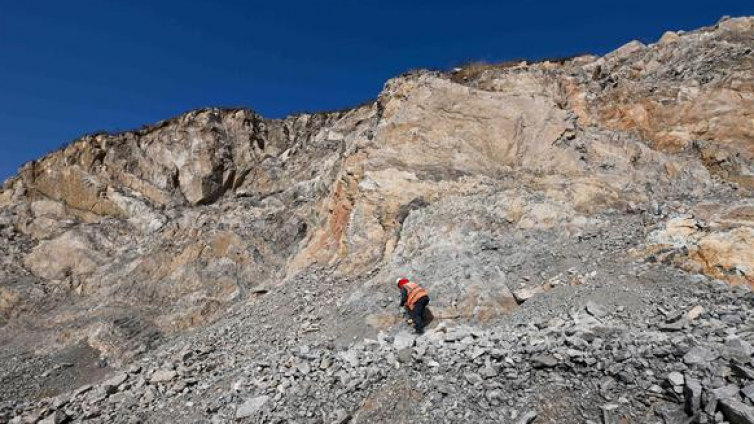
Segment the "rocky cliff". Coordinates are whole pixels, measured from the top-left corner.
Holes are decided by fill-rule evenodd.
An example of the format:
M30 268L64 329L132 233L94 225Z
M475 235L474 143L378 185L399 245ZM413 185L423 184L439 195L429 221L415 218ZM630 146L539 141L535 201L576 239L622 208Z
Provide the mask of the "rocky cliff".
M478 422L672 422L658 410L685 401L687 412L701 420L730 415L749 411L747 394L701 410L677 376L666 390L666 374L675 372L708 391L752 378L712 373L683 356L724 333L749 346L753 329L739 328L751 314L748 286L754 282L754 49L754 18L734 18L691 32L669 32L653 45L632 42L603 57L583 56L565 60L466 67L449 72L417 71L389 80L377 100L347 111L298 115L275 121L243 109L203 109L127 133L89 135L22 168L0 191L0 383L0 421L31 422L42 419L102 422L177 421L362 422L471 421ZM396 304L395 276L412 276L430 291L433 320L426 338L407 337ZM635 339L666 353L644 360ZM745 368L751 358L719 353L718 358ZM400 395L416 406L401 412L391 398ZM715 310L732 308L739 321L722 319ZM686 306L705 310L681 320ZM637 356L620 357L621 348Z

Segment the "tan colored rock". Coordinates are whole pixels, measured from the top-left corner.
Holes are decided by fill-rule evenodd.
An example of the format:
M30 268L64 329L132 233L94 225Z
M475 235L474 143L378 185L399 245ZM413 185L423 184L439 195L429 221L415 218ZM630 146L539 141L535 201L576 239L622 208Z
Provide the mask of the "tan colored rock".
M680 36L676 32L672 31L668 31L663 34L663 35L658 42L658 44L662 45L666 45L678 42L680 40Z
M19 304L21 300L17 294L10 290L4 287L0 287L0 319L8 317L14 308Z
M630 42L609 53L605 57L605 59L610 60L619 60L624 59L636 53L641 51L646 48L645 44L637 40L634 40Z
M543 293L547 291L551 288L548 283L543 285L539 285L537 286L524 288L513 291L513 296L514 294L516 300L520 303L524 302L539 294Z
M678 254L674 260L682 267L692 272L702 272L712 277L729 281L733 283L753 283L754 279L754 224L751 218L754 211L751 205L746 202L741 204L723 205L703 203L699 205L699 215L708 221L685 217L672 218L667 221L664 228L649 235L650 249L656 251L672 247ZM715 225L707 225L711 220Z
M48 200L40 200L32 203L31 206L32 212L35 217L45 217L59 219L64 219L67 215L67 211L65 207L62 203L54 201Z
M690 322L696 319L706 312L704 307L700 305L696 305L691 309L687 312L686 316Z
M25 264L34 274L40 277L52 280L62 279L71 276L83 276L90 275L96 271L100 265L104 264L106 260L105 254L98 249L90 238L85 234L75 230L71 230L52 240L44 242L37 246L32 253L27 256Z
M697 250L691 253L691 257L707 266L707 272L717 277L725 278L727 275L726 271L736 270L742 274L748 282L754 282L754 228L738 228L728 232L713 233L700 238L697 243Z

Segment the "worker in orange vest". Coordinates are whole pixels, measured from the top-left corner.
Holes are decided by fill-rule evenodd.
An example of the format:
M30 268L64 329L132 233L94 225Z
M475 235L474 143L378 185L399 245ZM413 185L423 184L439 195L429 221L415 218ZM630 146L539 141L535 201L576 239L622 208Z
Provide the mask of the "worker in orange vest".
M426 290L414 282L406 278L398 278L397 284L401 294L400 306L404 306L413 321L416 333L421 335L424 325L424 312L429 302L429 298Z

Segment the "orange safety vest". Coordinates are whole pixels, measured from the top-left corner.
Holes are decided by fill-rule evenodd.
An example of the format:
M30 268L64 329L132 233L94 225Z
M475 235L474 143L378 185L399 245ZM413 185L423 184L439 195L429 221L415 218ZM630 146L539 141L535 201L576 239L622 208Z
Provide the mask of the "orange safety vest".
M417 284L413 282L408 282L402 286L407 290L407 300L405 306L407 309L413 311L415 305L418 300L422 298L427 296L427 291Z

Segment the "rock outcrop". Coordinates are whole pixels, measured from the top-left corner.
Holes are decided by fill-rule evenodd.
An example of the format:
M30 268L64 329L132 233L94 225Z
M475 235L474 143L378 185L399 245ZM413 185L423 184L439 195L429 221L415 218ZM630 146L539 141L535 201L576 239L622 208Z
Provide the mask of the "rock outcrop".
M179 404L187 408L178 421L363 422L415 420L494 422L623 422L672 422L672 415L689 413L708 420L746 420L752 399L745 392L723 396L725 384L743 386L754 378L717 370L751 366L748 288L754 281L752 182L754 167L754 18L734 18L688 33L668 32L655 44L630 43L603 57L583 56L565 60L470 67L450 72L417 71L389 80L378 99L350 110L268 119L246 109L201 109L136 131L90 135L25 166L0 190L0 356L10 360L0 367L0 420L103 421L166 420ZM393 280L405 274L429 289L433 322L428 336L417 339L402 334ZM700 294L723 290L715 278L743 286L720 300ZM392 395L413 399L417 407L399 417ZM698 362L691 358L697 345L718 355ZM579 296L593 297L592 288L601 294L583 309ZM121 372L104 383L97 381L113 367Z

